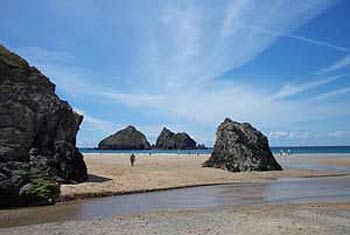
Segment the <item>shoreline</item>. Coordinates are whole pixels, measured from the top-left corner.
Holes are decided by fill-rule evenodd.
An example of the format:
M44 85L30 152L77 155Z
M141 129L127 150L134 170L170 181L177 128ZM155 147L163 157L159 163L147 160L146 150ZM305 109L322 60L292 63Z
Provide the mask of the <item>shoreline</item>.
M192 188L188 189L170 190L163 192L136 194L103 198L80 200L57 204L52 206L23 208L14 210L5 210L0 213L0 228L4 228L24 226L57 222L64 223L70 221L110 219L116 216L125 216L134 214L151 213L159 211L167 211L186 210L190 208L196 210L226 208L233 208L247 206L270 204L274 204L285 205L297 203L306 203L315 202L320 204L331 202L349 202L349 193L347 189L350 184L350 176L342 177L325 177L310 179L302 179L288 178L261 183L240 183L233 185L226 185Z
M140 194L152 192L160 192L164 191L181 189L198 187L213 186L228 185L232 185L242 183L240 182L220 182L216 183L200 184L187 185L170 187L162 188L144 189L133 191L111 191L92 193L85 193L72 195L68 195L64 196L66 198L59 198L58 203L63 203L71 201L88 199L106 197L123 195ZM345 176L350 175L350 173L346 175L338 175L341 176ZM329 176L325 176L323 177L327 177ZM333 177L335 176L330 176Z
M293 153L289 155L284 155L282 156L277 153L273 153L274 158L275 157L282 157L282 158L286 157L301 156L332 156L336 155L343 156L350 156L350 153ZM194 156L205 156L209 157L212 153L203 153L199 152L198 154L194 153L182 152L177 153L169 152L158 152L160 153L155 152L150 155L152 156L187 156L185 155ZM81 152L84 156L85 157L96 155L104 156L109 155L115 155L119 156L126 155L130 155L133 151L127 152L110 152L106 151L108 152ZM135 155L144 156L149 156L149 152L133 152Z
M115 191L95 192L97 193L92 192L70 195L61 196L57 202L59 204L68 202L72 201L99 198L114 196L118 196L136 194L140 194L154 192L159 192L173 190L191 188L199 187L214 186L236 185L240 184L255 183L264 183L270 180L278 180L278 178L273 178L269 179L265 178L267 181L255 182L222 182L202 184L197 184L178 186L161 188L145 189L138 190L134 191ZM280 178L300 179L304 178L307 179L314 178L335 177L339 177L350 176L350 173L337 173L333 174L324 174L312 175L289 177L282 177Z
M180 157L176 154L151 154L153 156L137 154L136 166L132 169L129 165L127 154L114 154L108 153L104 154L84 154L89 170L89 181L75 185L62 185L59 203L70 201L92 198L152 192L195 187L221 185L243 183L257 183L266 182L283 178L298 178L331 177L350 175L349 171L320 170L288 168L282 171L250 172L240 172L234 173L221 170L222 169L201 167L200 164L210 155L190 155ZM278 161L285 167L286 161L290 161L295 164L301 164L318 162L321 156L321 160L327 160L331 155L333 161L337 162L341 165L350 165L350 154L335 154L328 155L311 154L308 159L303 159L303 155L298 155L296 159L292 156L282 157L277 156Z

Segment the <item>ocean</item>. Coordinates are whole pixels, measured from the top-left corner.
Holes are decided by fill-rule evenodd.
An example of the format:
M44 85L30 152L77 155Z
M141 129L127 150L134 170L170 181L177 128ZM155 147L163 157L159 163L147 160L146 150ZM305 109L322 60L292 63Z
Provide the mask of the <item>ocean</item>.
M272 152L275 154L281 153L279 152L282 151L286 153L289 151L293 154L350 154L350 146L282 146L280 147L271 147ZM126 154L137 153L150 154L148 153L155 154L211 154L214 148L203 149L201 150L101 150L90 148L78 148L83 153L107 153Z

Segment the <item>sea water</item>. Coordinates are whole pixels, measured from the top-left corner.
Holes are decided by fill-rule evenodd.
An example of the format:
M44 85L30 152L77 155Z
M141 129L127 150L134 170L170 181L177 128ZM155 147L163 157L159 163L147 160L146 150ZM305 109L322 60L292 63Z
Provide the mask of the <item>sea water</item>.
M281 151L285 153L298 154L350 154L350 146L283 146L279 147L271 147L271 151L275 154L279 154ZM184 155L193 154L193 155L200 154L212 154L213 148L204 149L190 150L102 150L91 148L78 148L83 153L108 153L129 154L133 153L152 154L186 154Z

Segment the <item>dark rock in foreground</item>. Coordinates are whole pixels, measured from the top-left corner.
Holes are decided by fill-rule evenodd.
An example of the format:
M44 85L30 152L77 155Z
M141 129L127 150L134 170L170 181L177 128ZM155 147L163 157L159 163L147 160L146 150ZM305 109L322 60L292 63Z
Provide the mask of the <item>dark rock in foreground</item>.
M164 127L157 139L155 147L157 149L163 149L170 150L175 149L173 150L190 149L197 149L197 145L195 141L186 133L182 132L183 133L174 133L168 129Z
M151 146L146 137L142 132L138 131L135 127L131 126L128 126L128 127L102 140L98 145L99 149L105 149L126 150L140 150L149 149L152 147Z
M59 99L55 92L55 85L37 69L29 65L25 60L9 51L0 45L0 198L1 204L22 204L17 201L26 198L24 204L30 204L35 200L35 196L23 192L40 192L32 189L42 184L42 189L57 191L54 181L69 183L81 182L87 180L87 171L82 155L76 147L76 135L83 117L74 112L68 103ZM47 180L36 180L35 174L44 175Z
M216 142L214 146L214 150L211 156L207 161L203 163L203 166L208 167L214 167L226 169L233 172L252 171L259 171L282 170L282 168L275 159L269 147L267 137L248 123L238 123L226 118L224 122L219 125L216 135Z
M21 162L12 161L5 163L0 163L1 175L0 182L0 208L4 208L22 206L33 206L54 204L59 197L60 191L60 184L54 180L54 178L49 174L47 166L45 169L35 167L30 164Z

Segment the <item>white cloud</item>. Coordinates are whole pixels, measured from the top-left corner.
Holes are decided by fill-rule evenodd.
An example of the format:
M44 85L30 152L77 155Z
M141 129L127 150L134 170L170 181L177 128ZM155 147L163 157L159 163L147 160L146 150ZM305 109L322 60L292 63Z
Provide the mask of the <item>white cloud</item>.
M350 87L344 87L346 88L342 88L334 90L329 92L323 93L313 98L313 100L319 101L323 100L330 99L346 94L350 94Z
M191 6L187 7L171 3L162 8L160 16L160 25L151 23L147 27L143 27L145 34L144 43L149 46L142 50L144 54L139 61L139 66L141 78L134 89L139 91L131 91L130 99L121 91L115 91L115 98L133 107L147 107L170 116L201 123L216 123L225 116L230 116L242 120L264 120L270 123L282 114L292 114L299 110L306 109L307 105L289 102L285 104L269 100L270 94L253 85L248 87L235 83L229 84L221 83L215 79L228 70L237 68L251 61L280 37L289 33L331 5L333 1L297 1L289 4L273 1L269 2L235 1L222 8L208 9L201 7L195 9ZM287 97L330 82L337 78L329 78L324 81L307 84L296 89L288 85L275 98ZM307 118L316 116L310 112L306 110ZM319 109L317 114L325 112ZM153 96L154 89L158 93ZM143 86L148 92L142 91ZM267 14L258 14L262 12Z
M332 132L328 134L329 137L334 138L350 138L350 131L344 130L340 130L338 131Z
M321 70L320 73L324 73L333 72L341 69L348 68L349 70L350 66L350 55L347 55L336 62L332 65L328 67Z
M50 64L54 63L65 64L73 62L75 58L73 54L67 51L57 50L51 50L45 49L41 47L35 46L30 46L26 47L16 48L14 50L16 51L27 60L31 63L36 64L45 63L45 64L49 63Z
M269 138L273 140L279 140L283 139L287 140L304 139L308 139L315 138L316 135L315 134L308 131L273 131L268 134Z
M229 70L237 68L251 61L283 35L287 34L321 12L333 2L329 1L297 1L286 4L282 2L272 1L265 2L261 1L237 1L229 2L227 7L215 9L200 7L195 8L190 6L186 8L180 7L175 3L167 5L161 11L161 16L166 15L165 20L160 21L164 24L152 24L145 29L145 45L151 45L139 66L151 74L153 82L160 83L166 87L180 87L185 83L189 85L207 82L214 79ZM258 29L268 29L272 32L279 32L274 34ZM158 30L153 32L153 28Z
M315 132L316 131L271 131L268 136L271 145L282 145L289 146L298 143L298 145L312 146L321 145L349 145L350 131L347 129L344 130L341 130L330 132L320 130Z
M270 29L255 25L254 25L242 23L237 26L241 27L248 28L255 31L277 37L285 37L293 39L314 45L331 49L335 51L348 53L350 52L350 48L343 47L335 44L320 40L309 38L295 34L291 33L285 33ZM233 27L233 29L237 29L237 27Z
M114 131L114 126L116 125L111 122L101 119L100 119L88 114L82 110L78 108L74 107L73 109L78 113L84 116L83 121L82 128L89 130L93 130L97 131L100 130L106 132L110 132Z
M269 138L274 139L289 138L290 136L290 132L282 131L274 131L269 133Z
M335 76L320 80L313 81L296 84L291 83L283 85L280 91L270 97L270 100L276 100L285 98L303 93L307 91L327 84L333 82L339 78L345 76L343 75L337 75L339 76Z
M129 106L140 107L151 107L159 105L164 101L163 96L144 93L120 93L114 92L108 91L110 92L103 92L96 94L105 98L115 100L119 102Z
M329 43L324 41L317 40L305 37L298 35L292 34L288 34L284 36L302 41L304 42L319 46L329 48L336 51L349 53L350 52L350 48L348 48L336 45L336 44Z
M122 125L110 122L111 121L104 120L96 117L87 113L81 109L74 107L74 110L78 113L84 116L82 124L78 133L78 146L81 147L96 147L98 142L100 141L107 136L113 133L118 129L120 129Z
M241 15L244 11L244 8L248 7L248 0L243 0L241 1L232 1L227 9L224 20L223 25L222 33L223 37L227 37L236 32L240 26L236 23L240 21Z

